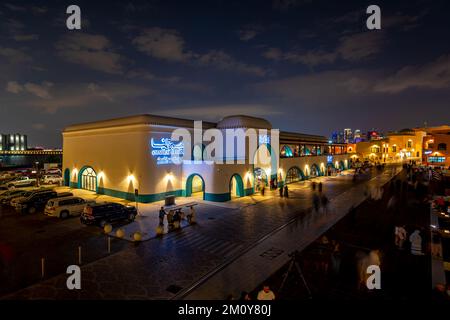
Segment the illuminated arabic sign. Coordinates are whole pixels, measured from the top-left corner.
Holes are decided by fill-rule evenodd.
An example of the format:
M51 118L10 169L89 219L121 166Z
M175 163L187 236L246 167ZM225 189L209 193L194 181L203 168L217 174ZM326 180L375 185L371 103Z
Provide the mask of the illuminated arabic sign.
M332 163L333 161L333 156L329 155L327 157L327 163Z
M156 158L157 165L172 164L180 164L184 154L184 146L182 142L177 143L173 143L170 138L162 138L158 141L156 141L152 137L151 142L151 149L152 147L151 153L154 158Z
M423 153L426 155L432 154L432 151L430 150L428 150Z

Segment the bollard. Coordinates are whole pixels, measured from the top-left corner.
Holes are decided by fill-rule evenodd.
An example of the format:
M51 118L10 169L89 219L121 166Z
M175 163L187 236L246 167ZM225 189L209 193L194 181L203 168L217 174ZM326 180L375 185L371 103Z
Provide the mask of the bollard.
M107 241L108 253L111 253L111 237L108 236Z
M110 224L106 224L104 227L104 232L105 234L109 234L112 230L112 225Z
M116 230L116 237L121 238L123 238L125 235L125 233L123 229L121 228L120 228Z
M140 232L136 232L133 234L133 238L135 242L138 242L142 240L142 234Z
M43 279L45 275L45 258L41 258L41 278Z
M81 246L79 246L78 249L78 264L80 265L82 264L81 251Z

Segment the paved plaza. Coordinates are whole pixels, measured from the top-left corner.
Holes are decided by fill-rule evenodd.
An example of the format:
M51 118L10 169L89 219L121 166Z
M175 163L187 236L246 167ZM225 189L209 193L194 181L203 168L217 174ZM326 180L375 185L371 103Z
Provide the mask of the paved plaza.
M346 214L351 207L360 204L365 198L367 188L384 184L391 179L398 167L389 167L383 172L374 171L354 182L350 174L334 177L321 177L316 179L324 184L323 192L330 200L330 211L318 213L311 210L312 204L311 180L290 184L290 199L279 197L276 191L267 193L264 197L259 195L238 199L219 205L196 199L183 199L182 201L198 201L197 216L198 224L167 234L160 238L154 238L151 234L157 225L159 203L138 206L141 214L133 227L144 226L149 240L137 244L124 240L115 240L117 250L82 266L82 290L69 291L66 287L66 274L61 274L4 297L18 299L221 299L237 290L252 289L286 262L291 251L304 248ZM96 234L97 241L105 241L105 235ZM88 256L90 248L88 244L84 249Z

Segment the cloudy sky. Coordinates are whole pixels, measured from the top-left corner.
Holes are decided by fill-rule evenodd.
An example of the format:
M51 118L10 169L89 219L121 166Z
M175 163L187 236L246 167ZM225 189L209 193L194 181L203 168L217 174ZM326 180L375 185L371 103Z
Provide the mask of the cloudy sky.
M285 130L327 135L337 129L350 128L392 130L423 125L425 121L430 125L450 124L450 7L446 1L424 1L420 0L376 2L382 9L382 30L371 31L366 28L366 9L373 1L269 0L241 1L227 0L215 1L109 1L2 1L0 5L0 133L19 132L28 134L31 145L61 147L61 129L70 124L135 114L149 113L215 121L229 114L248 114L269 119L275 127ZM66 8L71 4L80 5L82 13L82 30L70 31L66 28Z

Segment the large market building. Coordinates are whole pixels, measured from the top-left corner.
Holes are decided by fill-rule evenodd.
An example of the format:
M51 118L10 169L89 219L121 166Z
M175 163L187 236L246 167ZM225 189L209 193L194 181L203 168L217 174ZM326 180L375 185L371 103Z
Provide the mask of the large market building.
M223 164L207 157L208 143L203 141L198 145L189 146L192 159L185 159L176 164L167 154L177 153L183 155L187 150L182 140L171 141L172 132L177 129L183 129L195 135L195 122L191 120L151 115L139 115L128 117L69 126L63 132L63 167L65 184L70 187L84 189L133 201L150 202L161 200L167 196L174 195L178 197L197 195L206 200L222 202L237 197L247 196L259 192L263 185L269 188L276 188L282 185L346 169L349 164L345 144L330 144L326 137L280 131L278 136L268 120L242 115L226 117L217 123L202 122L202 134L210 129L222 132L226 136L227 129L254 129L257 135L256 152L246 145L244 156L239 156L233 146L234 153L233 160ZM270 161L260 161L264 157L269 157ZM224 149L228 148L225 140Z

